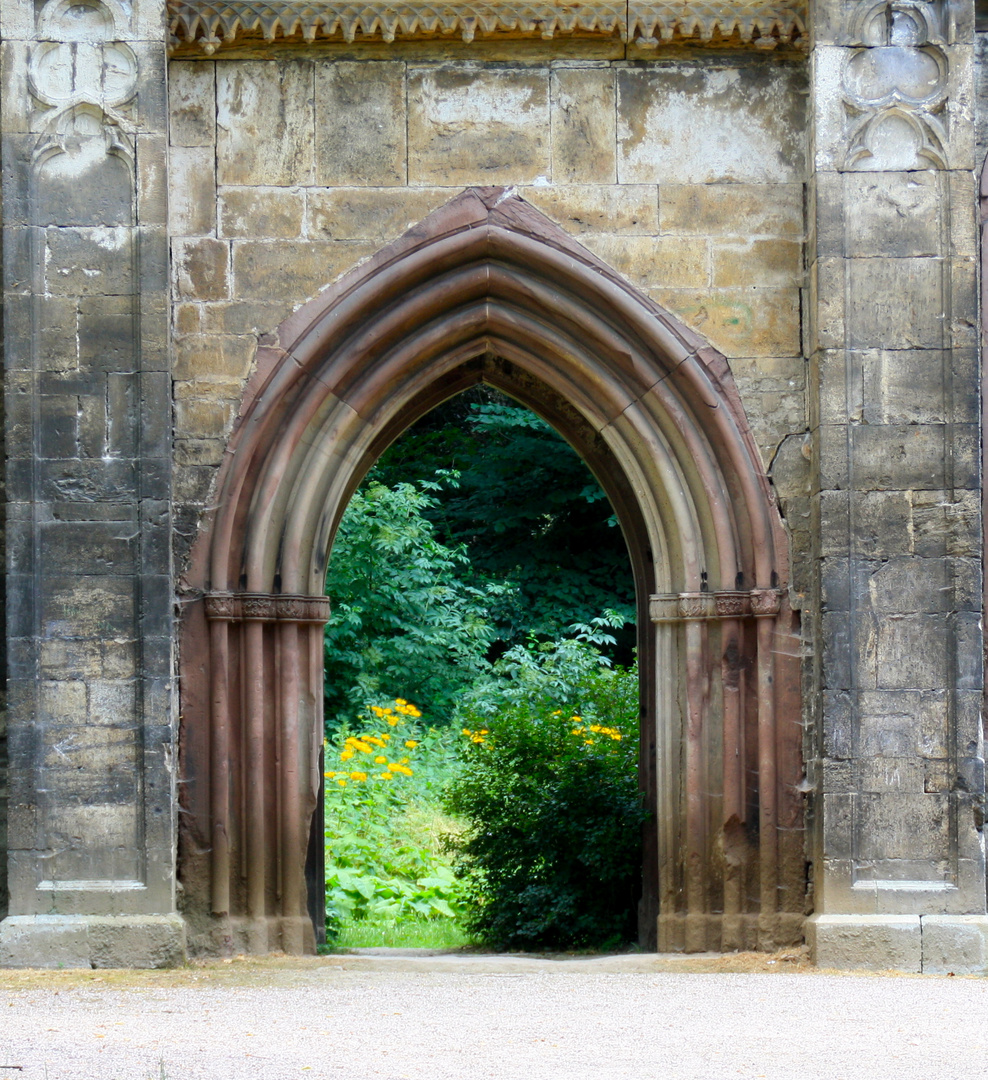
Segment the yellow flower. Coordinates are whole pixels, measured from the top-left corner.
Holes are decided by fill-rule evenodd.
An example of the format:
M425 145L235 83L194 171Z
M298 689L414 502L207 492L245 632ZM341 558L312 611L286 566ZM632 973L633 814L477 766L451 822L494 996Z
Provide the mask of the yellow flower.
M383 733L379 736L385 743L389 741L391 737L390 733Z
M376 716L380 718L384 715L385 711L384 709L378 706L371 706L370 709L372 713Z
M328 771L324 773L324 777L328 779L333 779L336 775L336 771Z
M350 773L350 779L356 781L366 781L367 777L367 773L359 771L355 771Z
M472 737L473 732L468 729L464 728L461 733L464 736L468 737Z
M348 746L363 753L369 754L374 753L372 749L367 743L355 738L348 738L347 741Z
M364 735L360 738L365 742L383 748L384 746L384 741L376 736L368 735Z
M338 779L337 781L338 785L342 788L346 788L347 782L345 779Z
M389 763L388 769L393 773L397 772L407 776L412 776L414 772L403 763Z
M550 714L554 717L562 715L562 710L555 710Z
M417 740L405 740L405 747L411 749L416 748L419 744Z
M340 757L343 762L349 761L354 755L354 751L348 748L341 753Z
M380 774L380 778L385 780L389 780L393 778L393 773L386 770Z
M398 717L392 715L388 715L387 720L388 724L392 727L396 727L400 722Z
M398 706L404 706L408 704L407 699L400 698L395 699L395 704Z
M386 764L387 758L383 756L379 755L374 758L375 764Z

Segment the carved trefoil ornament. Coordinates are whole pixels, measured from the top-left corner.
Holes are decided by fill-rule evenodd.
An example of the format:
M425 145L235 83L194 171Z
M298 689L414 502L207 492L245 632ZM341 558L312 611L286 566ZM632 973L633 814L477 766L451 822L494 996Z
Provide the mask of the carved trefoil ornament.
M109 126L123 132L131 126L127 108L135 98L138 82L138 61L133 49L122 39L129 31L128 18L122 7L113 0L51 0L42 10L38 20L38 40L32 50L28 71L29 89L34 103L33 126L40 132L55 136L94 135Z
M842 71L842 91L849 130L845 168L856 171L902 171L947 168L947 134L945 125L948 76L948 57L939 44L943 37L939 11L931 4L879 5L871 6L853 26L854 44L862 46L850 52Z

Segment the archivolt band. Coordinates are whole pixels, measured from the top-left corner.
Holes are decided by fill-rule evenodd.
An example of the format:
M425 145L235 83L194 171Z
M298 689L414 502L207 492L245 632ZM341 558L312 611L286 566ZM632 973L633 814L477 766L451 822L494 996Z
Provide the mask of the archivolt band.
M379 454L416 419L443 400L483 380L515 398L552 423L584 458L611 499L628 544L637 591L642 728L640 781L653 816L646 830L641 928L643 943L665 950L768 948L800 940L807 897L802 823L798 627L787 597L788 555L785 531L726 360L520 198L503 189L469 189L293 314L278 330L277 344L260 347L221 475L214 512L203 525L191 559L181 647L183 801L180 866L192 949L311 950L313 929L306 909L305 860L318 792L322 713L322 625L329 613L322 590L334 532L351 495Z

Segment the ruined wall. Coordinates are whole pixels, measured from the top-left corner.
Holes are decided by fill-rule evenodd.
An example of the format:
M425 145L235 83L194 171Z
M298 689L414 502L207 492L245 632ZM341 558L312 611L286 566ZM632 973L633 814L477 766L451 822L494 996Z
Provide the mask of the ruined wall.
M693 326L728 356L767 467L784 436L806 430L800 320L805 163L805 60L801 55L682 51L629 63L619 42L515 44L511 46L411 44L357 49L331 45L270 58L177 59L170 64L170 163L174 338L176 551L178 569L195 533L258 342L303 301L469 185L517 185L522 195L656 300Z

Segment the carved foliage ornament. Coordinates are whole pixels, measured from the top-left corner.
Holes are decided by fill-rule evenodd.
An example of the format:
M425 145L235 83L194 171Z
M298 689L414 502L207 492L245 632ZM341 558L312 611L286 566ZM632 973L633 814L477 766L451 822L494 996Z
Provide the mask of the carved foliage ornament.
M698 592L654 595L650 597L650 616L652 622L667 623L700 620L742 618L752 615L756 617L775 617L781 610L782 591L778 589L757 589L749 591Z
M576 33L616 36L646 48L658 45L659 41L733 39L767 49L792 41L801 46L805 40L805 0L769 2L762 0L639 4L597 0L593 3L466 2L447 5L409 0L394 4L379 0L360 5L321 0L274 3L252 0L170 0L168 7L174 44L198 43L207 54L242 37L260 34L269 43L279 37L299 37L310 42L318 38L341 38L348 43L362 37L390 42L396 38L458 35L468 43L478 35L509 34L546 39Z

